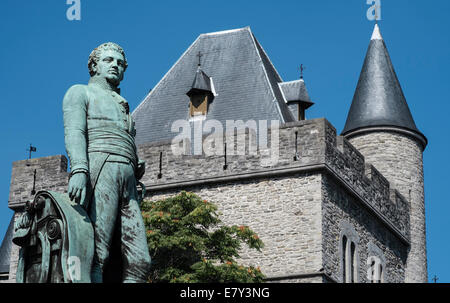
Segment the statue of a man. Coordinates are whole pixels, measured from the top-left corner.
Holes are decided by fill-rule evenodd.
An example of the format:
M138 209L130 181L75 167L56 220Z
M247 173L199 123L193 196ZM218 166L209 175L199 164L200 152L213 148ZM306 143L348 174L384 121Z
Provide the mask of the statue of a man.
M95 251L91 275L92 282L103 282L103 273L109 258L114 231L118 229L120 236L120 246L123 262L123 282L146 282L149 272L151 259L148 251L145 227L139 205L137 182L145 172L145 163L139 161L134 139L136 132L127 101L120 94L119 85L123 78L127 65L123 49L115 43L105 43L96 48L90 55L88 65L91 78L88 85L74 85L66 93L63 103L64 125L66 150L70 160L71 172L68 189L70 199L75 200L86 208L94 228Z

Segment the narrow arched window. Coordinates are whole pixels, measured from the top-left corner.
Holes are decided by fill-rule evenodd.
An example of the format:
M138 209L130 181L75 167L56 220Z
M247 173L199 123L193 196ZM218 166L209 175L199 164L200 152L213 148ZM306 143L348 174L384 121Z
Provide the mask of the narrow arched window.
M359 250L358 246L359 240L358 234L352 224L348 222L344 221L340 223L341 227L339 247L340 255L340 265L342 281L344 283L358 283L360 279L359 278L359 256L358 254Z
M375 272L376 264L375 260L372 260L370 264L370 283L374 283L376 282L375 277Z
M356 258L356 250L355 243L353 242L351 242L350 247L350 259L351 257L350 265L350 269L351 283L355 283L356 281L356 264L355 266Z
M387 265L386 258L384 254L384 250L377 244L370 241L367 246L368 254L368 258L366 262L367 268L367 281L371 283L384 283L390 279L385 275L389 272L385 269L387 269Z
M383 278L383 264L380 264L379 267L379 272L378 283L384 283Z
M386 261L384 256L381 250L377 249L373 244L369 246L369 257L366 262L367 266L367 278L368 282L373 283L385 283L385 275Z
M347 281L347 272L346 274L347 268L346 264L347 250L347 237L345 236L343 236L342 243L342 266L343 280L342 280L345 284Z

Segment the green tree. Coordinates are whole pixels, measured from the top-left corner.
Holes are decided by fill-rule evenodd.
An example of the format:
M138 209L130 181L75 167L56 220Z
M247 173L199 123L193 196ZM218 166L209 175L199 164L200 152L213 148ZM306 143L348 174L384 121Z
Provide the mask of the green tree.
M152 257L152 271L149 282L241 282L245 283L258 282L263 282L265 277L259 268L242 266L234 260L239 257L238 251L241 247L241 243L245 243L248 247L260 251L264 244L255 233L247 226L224 226L218 216L216 206L192 193L183 191L176 196L155 202L149 201L144 201L141 206L144 220L147 230L147 240L150 253Z

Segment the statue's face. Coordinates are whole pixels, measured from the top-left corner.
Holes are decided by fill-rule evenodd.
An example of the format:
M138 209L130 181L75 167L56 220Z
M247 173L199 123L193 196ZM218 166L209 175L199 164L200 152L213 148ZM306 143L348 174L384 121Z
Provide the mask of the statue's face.
M119 84L123 79L125 68L125 60L122 54L114 50L105 50L101 52L99 60L94 68L96 76L105 78L109 82L115 85L119 85Z

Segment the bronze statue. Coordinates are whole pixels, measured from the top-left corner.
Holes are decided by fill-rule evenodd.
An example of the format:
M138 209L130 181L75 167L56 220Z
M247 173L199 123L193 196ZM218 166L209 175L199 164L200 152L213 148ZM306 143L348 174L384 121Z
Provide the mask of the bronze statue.
M121 268L111 268L111 274L122 271L122 282L146 282L151 261L148 250L144 223L139 206L140 200L138 196L137 183L145 171L145 163L139 161L134 140L136 132L127 101L120 95L119 85L123 78L127 65L124 51L119 45L112 43L105 43L96 48L90 55L88 65L91 78L88 85L73 85L64 96L63 107L66 150L70 160L71 172L68 189L70 199L80 203L87 211L94 228L95 249L91 277L92 282L103 282L111 251L114 247L113 236L119 239L117 243L121 253L121 262L116 262Z
M27 202L24 214L16 220L13 241L16 245L21 246L16 277L17 283L89 283L91 279L91 269L94 252L94 235L91 221L82 206L70 201L67 194L45 191L39 191L32 202Z
M138 160L134 137L136 132L127 101L120 96L119 85L128 66L123 49L115 43L105 43L96 48L90 55L88 65L91 78L88 85L74 85L65 94L63 102L64 125L66 150L70 160L71 171L67 194L44 191L38 192L32 202L27 203L26 212L16 221L13 241L21 247L16 281L21 282L59 283L94 282L147 282L151 261L147 245L145 227L140 209L141 199L138 194L137 184L145 171L145 163Z

